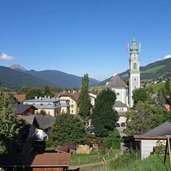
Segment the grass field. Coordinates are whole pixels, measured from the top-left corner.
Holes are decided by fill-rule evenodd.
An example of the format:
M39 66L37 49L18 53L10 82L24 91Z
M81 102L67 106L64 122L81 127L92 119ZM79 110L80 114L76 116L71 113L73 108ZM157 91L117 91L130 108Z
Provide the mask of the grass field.
M164 156L157 155L153 155L148 158L143 160L137 159L129 159L127 162L125 159L124 163L120 162L115 159L111 157L110 158L106 158L106 165L104 165L100 162L101 158L99 161L94 158L97 155L78 155L76 156L75 156L71 159L74 160L80 158L80 162L81 161L79 166L81 171L170 171L171 169L170 165L169 164L169 160L168 156L165 164L164 161ZM89 158L89 162L84 159ZM87 164L84 163L88 162ZM73 162L72 160L71 164Z

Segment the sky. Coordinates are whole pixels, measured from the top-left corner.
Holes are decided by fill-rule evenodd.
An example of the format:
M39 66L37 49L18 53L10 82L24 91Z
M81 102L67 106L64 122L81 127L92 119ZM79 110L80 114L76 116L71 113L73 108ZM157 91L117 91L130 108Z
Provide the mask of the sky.
M38 71L47 69L60 71L79 76L83 76L86 72L92 78L103 80L111 76L115 73L123 72L128 69L129 53L126 49L127 42L130 44L134 36L136 38L137 44L141 43L142 49L139 55L140 61L140 65L144 66L155 61L171 56L171 0L0 0L0 66L9 66L13 64L19 64L23 66L28 70L33 69Z

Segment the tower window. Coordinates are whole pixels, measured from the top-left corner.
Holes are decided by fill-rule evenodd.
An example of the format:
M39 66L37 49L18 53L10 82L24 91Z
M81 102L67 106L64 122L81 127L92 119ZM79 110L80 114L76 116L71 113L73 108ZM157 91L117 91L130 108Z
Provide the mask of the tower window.
M134 81L136 81L136 78L134 78Z
M133 65L133 69L136 70L137 68L137 64L135 62Z

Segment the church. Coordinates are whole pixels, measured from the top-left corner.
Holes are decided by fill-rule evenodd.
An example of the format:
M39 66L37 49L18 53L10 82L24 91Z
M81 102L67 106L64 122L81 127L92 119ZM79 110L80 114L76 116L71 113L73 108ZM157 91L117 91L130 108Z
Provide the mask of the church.
M114 105L114 109L117 110L119 117L118 123L118 127L123 127L124 130L126 121L125 113L127 112L128 108L132 108L134 103L133 100L132 95L133 97L133 91L136 89L140 88L140 68L139 56L139 51L135 38L133 38L131 48L130 46L129 68L129 83L127 86L125 83L117 74L114 74L110 81L106 83L106 87L110 89L115 92L116 96L116 101Z

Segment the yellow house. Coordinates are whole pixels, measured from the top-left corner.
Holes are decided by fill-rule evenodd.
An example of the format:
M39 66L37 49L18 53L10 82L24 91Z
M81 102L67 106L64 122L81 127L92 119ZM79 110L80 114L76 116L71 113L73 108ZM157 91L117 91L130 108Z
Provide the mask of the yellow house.
M78 114L79 110L78 105L80 94L80 93L75 91L73 92L62 92L58 94L58 98L61 100L64 100L69 101L69 107L70 105L69 112L71 114Z

